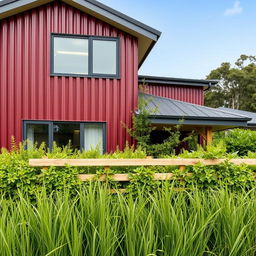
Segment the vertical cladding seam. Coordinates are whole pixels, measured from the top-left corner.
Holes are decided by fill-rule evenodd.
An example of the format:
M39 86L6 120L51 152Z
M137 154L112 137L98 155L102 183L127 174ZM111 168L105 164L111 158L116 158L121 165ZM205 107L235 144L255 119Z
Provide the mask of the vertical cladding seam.
M178 86L172 85L168 86L159 84L147 84L147 89L149 93L157 96L170 98L195 104L202 105L203 103L203 88L200 87L196 88L192 87Z
M0 86L1 90L0 101L1 106L0 113L0 146L10 146L10 136L14 134L18 142L22 137L22 120L55 120L78 121L107 121L108 145L108 151L114 150L118 144L122 149L125 144L125 139L131 140L121 125L121 121L131 124L131 114L136 106L137 91L136 87L137 79L137 39L102 22L63 3L54 2L34 9L1 21L0 28L0 51L1 55L0 64ZM49 77L50 49L50 32L63 33L73 33L94 35L117 36L121 37L121 66L122 72L120 80L88 78L54 77Z

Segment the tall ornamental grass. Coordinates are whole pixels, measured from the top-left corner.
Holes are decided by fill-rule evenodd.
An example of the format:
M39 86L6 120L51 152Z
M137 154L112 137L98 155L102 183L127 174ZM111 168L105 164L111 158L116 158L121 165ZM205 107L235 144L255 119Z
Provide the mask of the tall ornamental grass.
M201 191L197 189L187 191L177 192L168 185L153 193L145 194L141 189L136 196L120 194L112 194L102 186L93 184L82 188L75 197L70 195L69 191L48 195L44 193L36 194L35 199L31 200L20 194L18 200L8 200L4 196L0 201L0 255L16 256L26 255L75 255L110 256L114 255L141 256L151 255L182 256L218 255L229 256L256 255L256 203L255 190L234 192L225 189Z

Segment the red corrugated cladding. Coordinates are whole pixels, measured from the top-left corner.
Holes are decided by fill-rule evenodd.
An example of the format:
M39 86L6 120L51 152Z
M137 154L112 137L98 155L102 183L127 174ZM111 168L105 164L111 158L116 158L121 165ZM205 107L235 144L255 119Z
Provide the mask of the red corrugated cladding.
M63 3L55 2L43 6L0 21L0 139L0 147L10 147L11 136L15 136L17 141L22 141L22 120L45 120L80 121L107 121L107 151L115 150L117 145L123 148L126 140L131 141L121 122L131 125L131 113L137 106L138 82L137 72L138 66L138 47L136 38ZM61 33L120 37L121 49L121 79L107 79L60 77L50 77L50 32Z
M149 84L151 83L147 84L147 92L153 95L169 98L200 105L204 105L204 96L203 87L197 86L187 86L173 85L153 84Z

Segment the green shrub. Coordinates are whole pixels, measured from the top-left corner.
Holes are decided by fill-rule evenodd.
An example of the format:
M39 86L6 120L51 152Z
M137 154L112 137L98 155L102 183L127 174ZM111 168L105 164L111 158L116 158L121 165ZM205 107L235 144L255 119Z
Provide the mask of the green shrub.
M169 136L161 143L152 144L151 137L151 133L157 128L151 125L151 121L149 117L154 114L157 110L157 108L151 112L148 110L147 105L151 102L151 98L147 99L140 95L138 105L138 110L136 114L133 114L133 123L132 128L126 128L130 136L134 138L139 146L150 156L157 157L161 157L164 155L174 155L177 148L181 143L187 141L191 140L192 136L188 136L181 140L180 126L178 125L173 128L164 127L163 129ZM181 122L182 124L182 119Z
M0 156L0 194L5 194L5 197L17 197L17 192L22 191L32 198L34 198L35 193L45 189L48 194L52 192L61 191L68 189L75 194L81 185L88 185L88 181L83 183L76 177L81 173L97 173L96 181L103 174L107 174L108 178L107 186L110 188L127 188L127 191L134 194L140 189L147 191L153 191L162 187L165 182L155 181L153 178L153 174L158 172L163 173L174 173L173 179L167 182L177 187L186 188L190 188L195 185L203 189L216 188L224 186L234 189L249 189L254 187L254 176L253 171L256 171L256 166L238 166L227 163L217 166L206 166L198 165L187 167L183 173L175 166L128 167L113 167L107 170L101 167L70 167L72 166L42 168L28 166L28 159L33 158L111 158L115 159L126 158L146 158L146 153L139 147L136 149L127 145L123 152L119 150L110 154L102 155L96 150L91 150L86 152L74 151L68 146L63 148L54 147L53 151L45 151L44 145L38 148L33 148L25 151L23 144L19 148L15 148L11 151L3 150ZM229 159L238 155L227 153L224 143L219 143L221 144L209 146L205 149L199 147L197 151L191 152L185 151L178 156L174 156L166 155L166 157L197 158L211 159L222 158ZM131 183L120 183L112 181L112 175L116 173L128 173L131 179ZM248 152L248 157L255 158L255 153ZM188 173L194 173L189 177Z
M44 186L49 193L55 190L63 190L69 188L75 190L81 182L77 178L78 171L76 167L55 167L43 168L31 167L28 163L28 159L34 157L43 157L42 153L39 148L39 150L35 150L25 151L22 148L19 150L9 152L4 150L0 156L0 193L4 194L8 197L17 197L17 191L19 190L24 192L32 197L36 192L41 191Z
M158 187L160 183L159 181L154 180L154 173L155 173L152 169L143 167L138 167L138 168L134 170L134 172L129 174L130 181L128 186L127 187L127 191L136 195L137 195L139 190L142 190L144 194L145 193L151 192L155 191Z
M226 145L227 151L231 153L236 152L240 156L246 156L250 151L252 152L256 152L256 131L247 130L241 129L237 129L229 131L228 131L225 136L224 141Z
M54 145L52 152L51 150L45 149L45 145L43 143L39 148L35 145L27 150L25 150L25 144L21 144L19 147L13 146L12 151L8 151L5 149L1 149L0 160L0 194L5 194L6 197L17 197L17 191L21 191L33 198L35 193L40 191L44 188L48 194L54 191L62 191L69 189L75 193L82 183L78 178L78 173L98 173L99 175L105 173L105 170L101 167L73 167L69 166L61 167L48 167L50 168L33 167L29 166L28 160L35 158L56 158L60 159L69 158L146 158L146 153L139 147L136 149L127 145L124 151L117 150L117 151L110 154L102 155L98 149L80 152L79 150L73 150L70 145L61 148ZM133 171L137 167L114 167L111 173L124 173ZM113 182L111 185L115 186Z
M194 176L185 176L184 178L185 182L182 184L186 187L190 187L190 185L195 186L206 189L208 188L217 189L215 188L227 187L231 189L250 189L255 187L254 173L252 169L245 165L237 165L230 163L228 161L216 166L205 166L201 164L198 164L191 167L187 168L186 173L187 174L191 172Z
M235 154L227 154L227 150L225 145L222 141L215 145L207 145L205 149L201 146L199 144L196 151L192 151L184 150L183 151L178 157L183 158L194 158L211 159L215 159L229 157L234 157L237 155Z

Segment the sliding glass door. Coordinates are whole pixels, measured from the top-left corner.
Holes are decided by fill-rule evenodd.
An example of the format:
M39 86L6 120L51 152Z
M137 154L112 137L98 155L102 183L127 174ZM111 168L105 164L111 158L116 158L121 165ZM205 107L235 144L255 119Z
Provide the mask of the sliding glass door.
M83 140L84 146L84 148L86 151L98 147L101 153L105 152L104 151L104 142L103 144L104 139L104 135L103 128L101 124L85 124L82 129L83 129L84 136Z
M23 122L23 139L27 141L28 147L32 147L34 145L40 146L42 142L45 142L48 148L52 148L54 141L59 147L63 147L69 144L73 149L88 150L98 148L102 154L106 151L106 123L100 122L71 122L49 121L30 121L28 120Z

